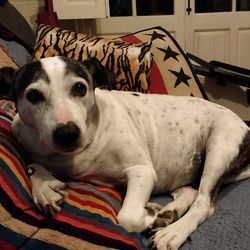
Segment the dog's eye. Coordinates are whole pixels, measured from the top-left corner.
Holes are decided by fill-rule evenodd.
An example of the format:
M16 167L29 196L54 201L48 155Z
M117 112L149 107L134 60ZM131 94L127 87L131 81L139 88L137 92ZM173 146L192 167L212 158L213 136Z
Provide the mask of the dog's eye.
M36 104L44 101L45 99L44 95L39 91L34 89L31 89L26 95L27 100L31 103L34 104Z
M85 85L81 82L78 82L74 84L71 91L71 95L73 96L77 96L81 97L85 96L85 95L87 91L87 89Z

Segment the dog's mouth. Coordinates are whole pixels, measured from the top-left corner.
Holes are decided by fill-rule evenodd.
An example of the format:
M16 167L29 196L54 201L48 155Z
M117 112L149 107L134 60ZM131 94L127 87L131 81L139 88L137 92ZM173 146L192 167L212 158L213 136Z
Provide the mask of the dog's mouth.
M71 153L77 150L77 148L68 148L66 149L62 149L61 152L64 153Z
M81 149L80 148L79 146L75 146L75 147L60 148L57 147L56 149L57 153L62 154L72 154L77 152Z

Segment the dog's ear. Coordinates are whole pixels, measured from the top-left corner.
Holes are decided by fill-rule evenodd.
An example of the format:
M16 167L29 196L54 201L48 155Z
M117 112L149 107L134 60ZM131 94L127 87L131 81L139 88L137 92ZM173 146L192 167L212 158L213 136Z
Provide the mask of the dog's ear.
M13 91L14 85L14 75L16 71L14 68L10 67L4 67L0 69L0 99L5 99L14 101Z
M83 64L87 67L95 82L96 87L105 88L109 88L107 89L111 90L114 84L115 80L115 73L103 66L99 60L93 57L91 57L83 62Z

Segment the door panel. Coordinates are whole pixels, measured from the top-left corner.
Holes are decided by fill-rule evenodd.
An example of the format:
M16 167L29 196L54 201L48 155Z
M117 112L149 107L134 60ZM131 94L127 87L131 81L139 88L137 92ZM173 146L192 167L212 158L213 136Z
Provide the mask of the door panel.
M250 63L249 59L250 51L250 29L245 29L247 30L239 30L238 38L238 42L237 65L239 65L246 68L250 69Z
M68 19L95 18L106 17L106 9L105 0L53 0L54 8L58 15L59 20L60 19Z
M191 7L194 11L189 14L191 15L186 15L186 50L206 60L217 60L236 65L248 68L250 68L250 57L244 56L250 54L249 38L250 28L250 11L246 11L248 5L243 4L244 1L239 2L235 0L227 0L226 2L222 0L210 0L204 1L204 3L209 2L207 6L207 12L200 4L201 0L191 1ZM243 11L237 11L237 9L241 9ZM238 7L235 7L238 2ZM199 2L199 5L195 5ZM221 12L218 12L218 8Z
M216 59L221 61L228 62L229 54L230 56L229 47L229 42L230 32L227 30L219 30L217 31L195 31L193 35L194 35L194 54L199 56L202 58L204 58L209 61L215 59L213 55L216 55Z

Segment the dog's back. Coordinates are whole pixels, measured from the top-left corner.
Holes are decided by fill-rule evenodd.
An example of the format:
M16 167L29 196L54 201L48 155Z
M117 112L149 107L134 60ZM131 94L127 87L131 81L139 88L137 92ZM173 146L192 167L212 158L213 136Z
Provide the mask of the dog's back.
M121 129L125 128L126 137L132 137L136 138L136 145L129 145L123 149L134 151L136 147L147 148L145 153L150 155L158 179L155 188L155 192L166 192L166 190L173 190L182 185L186 185L194 182L198 172L204 163L204 158L206 154L206 150L215 142L211 142L213 136L219 135L225 147L230 147L230 140L234 144L240 145L242 139L246 136L249 129L241 119L230 110L202 99L193 97L183 97L156 95L148 95L137 93L96 90L96 101L100 103L100 114L107 117L103 120L108 120L112 119L116 127L111 127L105 132L106 136L115 136L114 130L118 127ZM122 144L122 135L119 135L119 140Z

